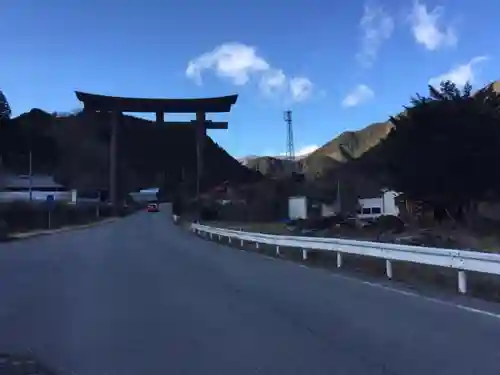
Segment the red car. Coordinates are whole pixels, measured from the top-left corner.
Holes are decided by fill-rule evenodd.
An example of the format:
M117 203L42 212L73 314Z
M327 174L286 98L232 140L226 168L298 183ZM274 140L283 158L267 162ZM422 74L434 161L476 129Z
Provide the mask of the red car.
M159 212L159 205L156 203L150 203L149 205L148 203L147 210L149 212Z

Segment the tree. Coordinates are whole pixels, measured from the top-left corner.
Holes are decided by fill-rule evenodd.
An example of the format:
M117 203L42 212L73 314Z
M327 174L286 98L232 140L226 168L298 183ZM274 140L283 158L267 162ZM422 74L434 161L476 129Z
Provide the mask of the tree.
M11 115L11 109L9 104L5 96L1 90L0 93L0 120L6 120L10 119Z
M409 198L425 201L435 206L448 207L464 206L473 201L500 195L500 177L496 171L496 166L500 161L500 95L490 89L483 89L472 95L472 88L469 83L461 90L451 82L441 82L439 89L429 86L429 96L418 95L411 99L411 105L406 107L404 113L396 117L391 117L394 128L385 140L372 152L362 158L373 173L380 173L387 177L385 181L389 188L405 193Z

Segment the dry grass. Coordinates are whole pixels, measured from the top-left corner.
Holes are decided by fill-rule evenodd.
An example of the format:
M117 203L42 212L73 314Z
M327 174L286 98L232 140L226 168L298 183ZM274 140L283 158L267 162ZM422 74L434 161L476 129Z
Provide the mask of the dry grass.
M478 246L477 247L485 251L496 253L500 253L500 239L496 236L490 235L492 236L487 236L480 238L477 239L477 242Z
M496 253L500 253L500 236L490 231L482 233L464 228L457 229L445 228L431 228L431 232L435 235L444 238L449 237L453 239L453 248L475 251L480 251ZM214 227L240 230L250 232L262 233L280 235L297 235L287 229L284 223L274 222L240 222L212 221L204 224ZM375 228L367 228L333 227L325 231L318 231L319 236L326 237L372 241L377 241L381 233L379 229ZM419 230L409 230L392 237L401 238L419 236ZM430 244L422 243L421 246L439 246L434 244Z
M105 218L107 217L103 217L95 219L97 220L85 224L71 225L62 226L58 228L52 229L45 229L28 231L20 232L9 234L8 239L13 240L29 238L38 236L43 235L53 234L67 231L71 230L84 229L103 224L109 223L117 220L117 217Z

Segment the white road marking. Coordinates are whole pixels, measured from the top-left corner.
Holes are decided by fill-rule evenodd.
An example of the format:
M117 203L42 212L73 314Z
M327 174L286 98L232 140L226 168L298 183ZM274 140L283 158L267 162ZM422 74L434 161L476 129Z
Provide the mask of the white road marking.
M428 301L447 306L454 307L466 311L483 315L495 318L500 320L500 314L487 311L460 304L455 303L431 297L425 296L421 294L409 291L399 289L384 285L378 283L360 280L355 278L351 278L343 275L334 275L333 276L360 282L360 283L374 287L397 293L408 296L420 298Z
M329 275L333 277L351 281L361 283L373 287L386 290L392 292L411 297L420 298L435 303L463 310L469 312L491 317L496 319L500 319L500 314L476 308L443 300L436 298L430 297L417 293L396 288L384 285L379 283L362 280L358 278L334 273L329 273ZM269 259L289 262L298 265L295 261L265 255L264 257ZM315 269L317 268L310 267L304 264L298 264L300 268Z
M421 294L384 285L379 283L362 280L358 278L334 273L335 272L329 272L329 276L360 283L373 287L386 290L392 292L411 297L418 298L446 306L455 308L469 312L491 317L496 319L500 319L500 314L480 309L435 298L426 296ZM310 269L312 270L318 268L310 267L304 264L299 264L295 261L287 259L279 258L274 256L259 254L265 258L277 261L283 262L283 261L297 265L302 268ZM242 249L237 249L241 251L246 251ZM249 252L255 254L259 253Z

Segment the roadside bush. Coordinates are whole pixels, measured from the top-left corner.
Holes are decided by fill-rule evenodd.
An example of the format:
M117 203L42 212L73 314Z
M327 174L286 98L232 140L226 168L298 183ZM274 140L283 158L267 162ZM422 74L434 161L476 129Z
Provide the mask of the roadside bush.
M384 215L377 218L371 223L369 227L374 229L378 229L379 231L384 232L389 231L393 233L399 233L403 232L405 228L405 224L399 217L390 215Z
M0 218L5 224L9 232L15 232L36 229L45 229L49 227L49 210L45 202L31 202L18 201L14 202L0 203ZM55 228L67 225L71 225L84 224L98 219L96 206L92 205L73 205L56 201L54 208L50 212L50 227ZM111 212L110 207L102 206L99 210L99 217L105 217L110 216Z
M220 206L219 211L219 220L233 222L245 222L249 221L249 216L248 209L247 205L243 202L231 202Z
M1 241L6 239L8 235L8 227L7 223L3 220L0 220L0 241Z
M216 220L219 218L218 209L215 205L203 205L200 209L200 219L204 221L211 221Z

